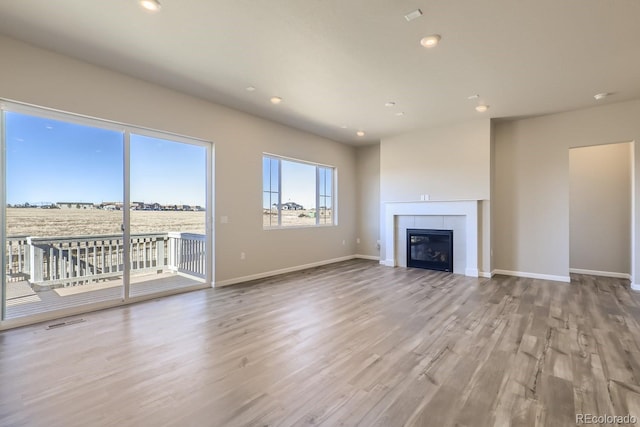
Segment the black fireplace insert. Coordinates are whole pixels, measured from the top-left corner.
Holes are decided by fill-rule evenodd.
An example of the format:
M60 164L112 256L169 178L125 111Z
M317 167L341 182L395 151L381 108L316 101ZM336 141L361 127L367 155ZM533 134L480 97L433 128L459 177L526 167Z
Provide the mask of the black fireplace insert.
M407 267L414 267L442 271L453 272L453 230L412 229L407 229Z

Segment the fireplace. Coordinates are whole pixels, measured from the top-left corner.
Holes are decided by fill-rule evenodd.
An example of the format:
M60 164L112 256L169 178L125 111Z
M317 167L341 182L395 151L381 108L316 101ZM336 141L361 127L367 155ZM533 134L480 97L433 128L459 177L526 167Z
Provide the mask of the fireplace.
M478 269L479 263L483 256L488 257L489 249L482 253L483 245L480 239L489 228L480 229L483 222L488 220L488 216L481 216L483 206L481 200L460 200L438 201L428 201L394 202L384 202L384 208L380 215L384 217L384 229L381 235L381 264L389 267L406 266L407 254L406 229L421 229L454 230L455 250L453 258L453 272L471 277L479 277L480 273Z
M435 270L453 272L453 230L412 229L407 229L407 267L414 267Z

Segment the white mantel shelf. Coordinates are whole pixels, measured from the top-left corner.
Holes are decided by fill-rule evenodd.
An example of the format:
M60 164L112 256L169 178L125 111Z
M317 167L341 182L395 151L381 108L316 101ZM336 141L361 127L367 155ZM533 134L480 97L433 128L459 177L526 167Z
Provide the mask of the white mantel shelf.
M466 227L466 257L465 276L479 277L478 261L479 247L479 218L480 200L454 200L450 201L425 201L403 202L388 202L384 204L384 209L385 251L384 256L380 263L394 268L397 264L395 243L396 239L395 232L395 217L400 216L418 216L422 215L441 216L464 216Z

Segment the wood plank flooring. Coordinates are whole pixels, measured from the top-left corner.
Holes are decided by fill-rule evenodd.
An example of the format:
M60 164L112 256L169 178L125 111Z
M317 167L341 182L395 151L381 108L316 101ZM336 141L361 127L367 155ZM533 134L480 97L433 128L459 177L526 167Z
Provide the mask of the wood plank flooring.
M383 267L372 261L354 260L226 288L203 290L79 316L85 321L47 330L48 323L0 332L0 425L8 426L428 426L576 426L576 414L640 416L640 296L630 291L628 281L573 275L571 284L500 276L488 280L424 270Z

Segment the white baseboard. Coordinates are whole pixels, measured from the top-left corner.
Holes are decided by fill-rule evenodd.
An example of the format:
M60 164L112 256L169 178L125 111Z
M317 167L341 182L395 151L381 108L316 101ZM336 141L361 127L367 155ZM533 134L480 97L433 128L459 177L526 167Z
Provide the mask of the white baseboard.
M631 284L631 288L632 290L640 292L640 284L632 283Z
M479 277L486 278L492 278L494 274L494 272L479 272Z
M392 258L391 260L380 260L379 264L389 267L395 267L395 262Z
M622 273L602 271L582 269L570 268L570 273L582 274L605 277L618 278L631 280L631 275L627 273Z
M465 268L465 276L472 277L479 277L479 270L477 269L471 269L467 268L466 270Z
M356 254L354 257L358 259L362 259L379 261L380 257L378 256L364 255L360 254Z
M570 276L563 276L542 274L525 272L495 269L492 273L494 275L498 274L519 277L546 280L570 283Z
M215 287L222 287L235 284L269 277L281 274L298 271L334 263L349 260L356 258L355 254L347 256L321 261L307 264L270 271L251 275L234 278L215 282Z

